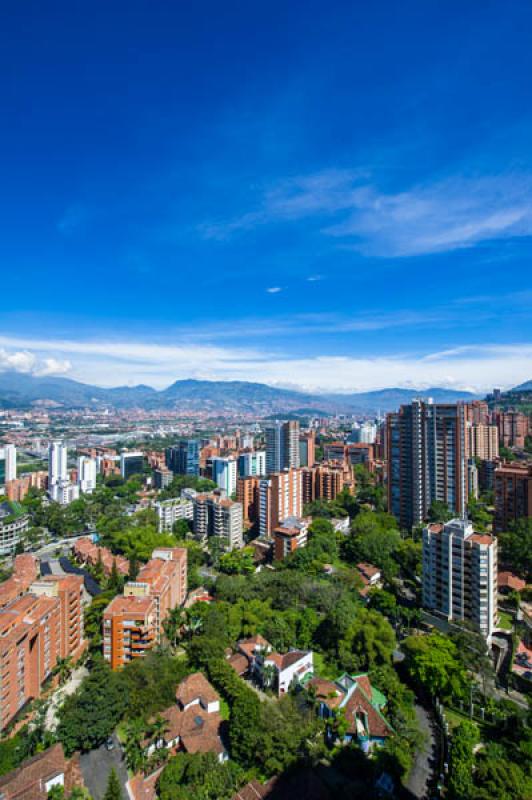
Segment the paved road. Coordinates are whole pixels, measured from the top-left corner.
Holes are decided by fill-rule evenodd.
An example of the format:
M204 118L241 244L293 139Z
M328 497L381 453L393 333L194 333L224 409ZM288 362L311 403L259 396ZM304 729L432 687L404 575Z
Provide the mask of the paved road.
M122 759L122 752L117 737L113 734L113 739L115 743L115 748L109 752L104 745L96 749L81 755L80 764L84 782L93 800L102 800L106 790L108 778L112 768L116 771L120 781L124 798L129 797L125 786L128 779L126 766Z
M407 781L406 787L413 796L422 800L428 796L428 784L433 774L434 768L438 754L437 749L437 742L434 729L434 724L429 713L423 707L416 703L415 710L420 729L425 739L424 743L417 752L413 767Z

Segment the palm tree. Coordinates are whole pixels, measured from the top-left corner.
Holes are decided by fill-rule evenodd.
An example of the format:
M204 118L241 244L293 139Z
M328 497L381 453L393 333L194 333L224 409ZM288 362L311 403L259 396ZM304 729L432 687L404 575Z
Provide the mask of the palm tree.
M163 718L159 713L150 724L149 733L150 744L155 745L156 750L168 729L168 725L167 720Z
M146 762L145 748L143 746L143 742L146 737L145 724L141 718L136 718L127 723L125 730L124 752L128 768L135 773L143 769Z
M73 669L73 664L71 655L66 657L58 659L55 669L56 673L59 677L59 684L62 686L69 678L72 673Z
M183 610L177 606L170 610L163 624L164 634L171 648L175 651L178 645L184 625L184 615Z

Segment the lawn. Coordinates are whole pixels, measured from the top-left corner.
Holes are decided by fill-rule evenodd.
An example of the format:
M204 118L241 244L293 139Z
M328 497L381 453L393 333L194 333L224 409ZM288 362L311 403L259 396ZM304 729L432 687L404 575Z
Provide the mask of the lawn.
M508 612L500 610L499 613L499 621L498 625L501 629L508 630L512 630L513 626L513 617Z

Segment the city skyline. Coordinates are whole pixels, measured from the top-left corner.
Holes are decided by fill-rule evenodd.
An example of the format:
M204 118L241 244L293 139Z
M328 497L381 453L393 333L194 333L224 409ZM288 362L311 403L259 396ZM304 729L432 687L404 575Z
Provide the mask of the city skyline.
M1 54L8 123L0 132L3 206L0 368L38 375L60 375L102 386L147 384L160 389L179 379L247 380L311 391L362 391L394 386L424 388L436 386L484 392L494 385L509 388L532 378L532 285L528 270L532 247L532 188L530 86L532 10L528 4L463 4L380 3L375 9L337 1L333 8L295 2L246 8L229 3L222 18L213 2L199 9L171 4L150 7L117 2L87 12L61 2L45 9L12 9L4 21Z

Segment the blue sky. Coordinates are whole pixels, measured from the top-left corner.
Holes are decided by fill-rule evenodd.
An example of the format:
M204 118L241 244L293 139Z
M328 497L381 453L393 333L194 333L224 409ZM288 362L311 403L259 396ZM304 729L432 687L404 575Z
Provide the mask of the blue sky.
M159 387L183 377L257 380L285 386L338 390L433 384L481 389L512 385L532 377L532 7L529 2L298 2L58 2L13 4L2 20L0 66L4 122L0 129L0 265L0 369L63 375L104 385L147 383Z

